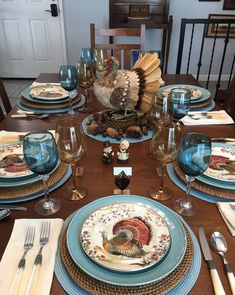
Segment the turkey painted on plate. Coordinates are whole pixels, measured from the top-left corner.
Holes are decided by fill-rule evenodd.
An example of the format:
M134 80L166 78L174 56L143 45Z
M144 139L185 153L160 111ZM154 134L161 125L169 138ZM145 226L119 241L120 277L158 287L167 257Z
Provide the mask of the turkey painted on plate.
M151 208L136 204L112 204L99 209L89 216L82 226L81 235L81 243L84 251L93 261L107 268L118 271L139 271L152 266L161 261L169 249L171 240L167 224L163 218L157 214L157 212Z

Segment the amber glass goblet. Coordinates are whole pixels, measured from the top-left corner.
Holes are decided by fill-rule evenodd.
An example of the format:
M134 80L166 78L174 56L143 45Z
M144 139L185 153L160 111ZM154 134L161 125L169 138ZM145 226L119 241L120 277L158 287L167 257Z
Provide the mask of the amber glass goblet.
M79 200L83 198L87 195L87 188L77 185L77 179L76 175L78 168L78 163L83 157L86 153L87 149L87 145L81 124L74 116L74 118L70 117L62 120L57 123L56 130L56 139L57 147L60 159L64 162L68 164L72 165L72 172L73 170L72 177L73 181L72 183L72 187L68 187L64 192L64 197L70 200L75 201Z

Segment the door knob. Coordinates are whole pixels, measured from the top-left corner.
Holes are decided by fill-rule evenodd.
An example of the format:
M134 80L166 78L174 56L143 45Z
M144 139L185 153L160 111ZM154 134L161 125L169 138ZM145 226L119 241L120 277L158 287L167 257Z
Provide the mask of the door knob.
M53 17L57 17L58 16L58 12L57 5L55 4L50 4L51 10L46 10L44 11L50 12Z

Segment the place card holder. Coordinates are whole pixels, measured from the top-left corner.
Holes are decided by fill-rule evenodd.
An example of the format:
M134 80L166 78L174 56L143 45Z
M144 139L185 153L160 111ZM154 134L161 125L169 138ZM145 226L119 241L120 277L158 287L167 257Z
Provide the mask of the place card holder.
M126 189L130 182L130 177L132 174L132 167L113 167L113 173L115 177L115 185L119 188L117 189L115 188L114 190L114 194L130 194L130 189Z

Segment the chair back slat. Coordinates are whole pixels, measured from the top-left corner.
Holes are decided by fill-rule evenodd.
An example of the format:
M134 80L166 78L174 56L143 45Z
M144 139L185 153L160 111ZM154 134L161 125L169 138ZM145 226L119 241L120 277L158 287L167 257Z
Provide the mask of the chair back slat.
M2 79L0 77L0 97L4 107L7 114L11 111L12 107L9 99L4 86Z
M101 28L96 28L94 23L90 23L90 44L91 48L95 49L105 49L112 53L112 55L120 61L120 65L125 69L130 69L132 66L132 51L135 50L144 51L145 35L145 26L143 23L140 28L111 28L107 29ZM125 37L139 37L139 43L123 43L123 39ZM116 43L112 42L114 37L121 37L122 42ZM108 39L108 42L104 42L105 38ZM101 37L104 38L101 43ZM130 39L128 38L128 42Z

